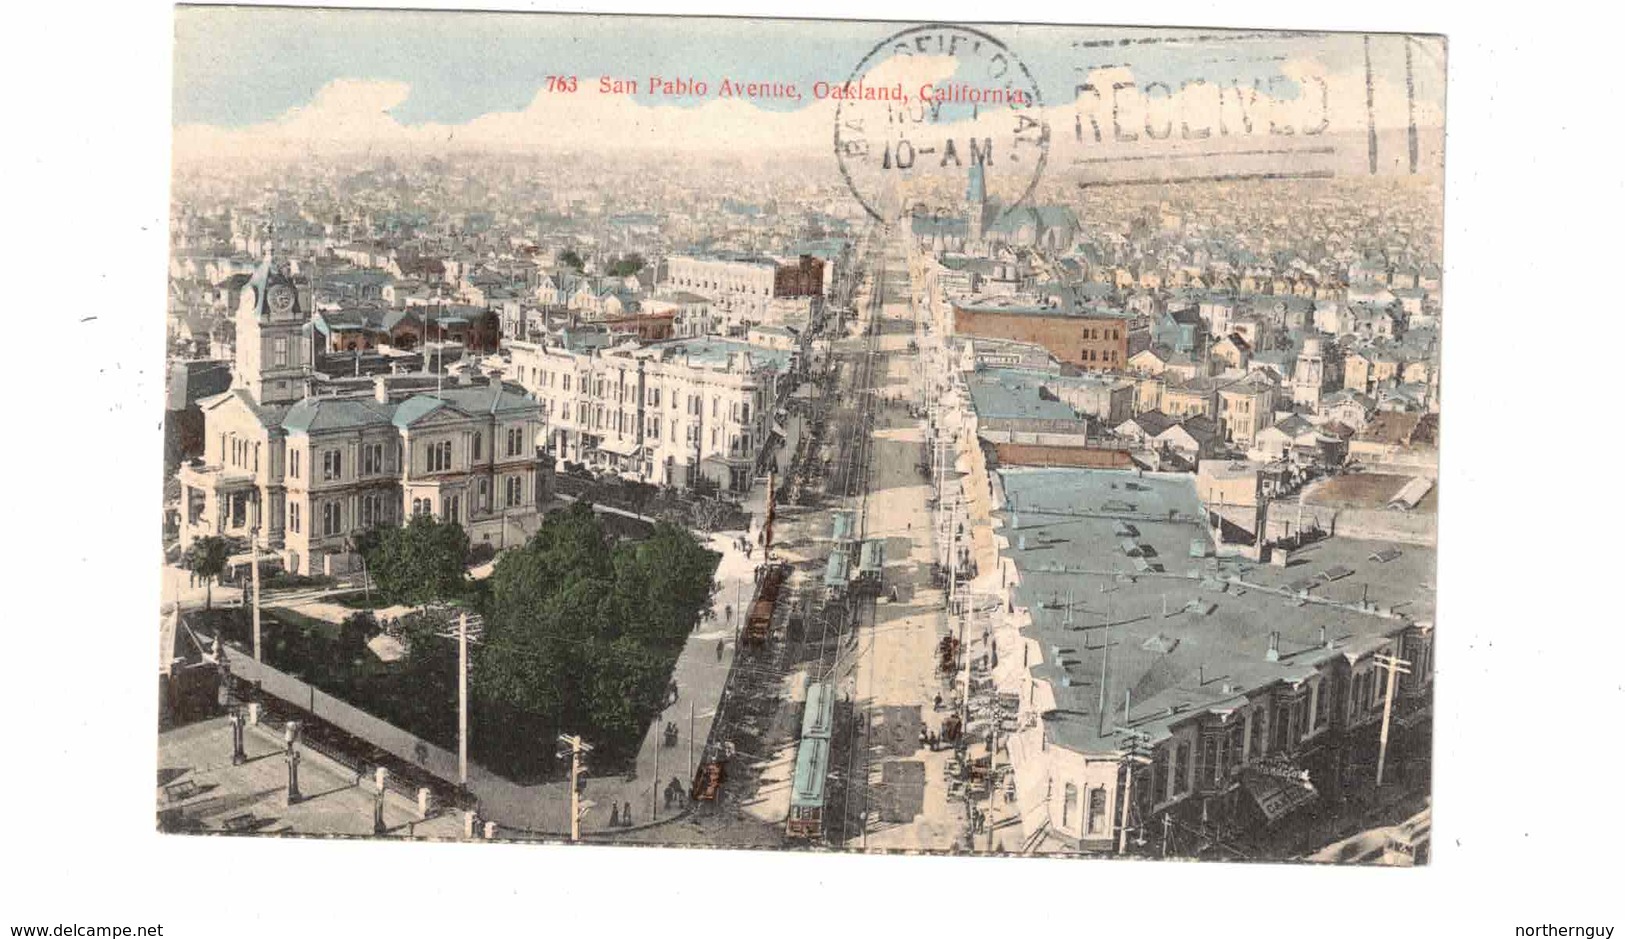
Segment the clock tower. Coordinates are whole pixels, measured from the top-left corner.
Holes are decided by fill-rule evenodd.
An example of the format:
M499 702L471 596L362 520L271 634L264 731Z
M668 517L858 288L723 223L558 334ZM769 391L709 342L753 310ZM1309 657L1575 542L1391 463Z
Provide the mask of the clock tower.
M263 405L292 403L303 399L311 372L309 365L310 343L308 332L309 311L304 309L297 288L285 268L274 265L269 253L242 290L235 318L236 334L234 372L234 386L246 389L256 402Z

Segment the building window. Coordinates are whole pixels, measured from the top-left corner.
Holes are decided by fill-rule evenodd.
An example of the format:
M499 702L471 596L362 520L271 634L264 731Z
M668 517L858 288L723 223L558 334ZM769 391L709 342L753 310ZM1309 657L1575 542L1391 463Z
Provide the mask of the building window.
M505 486L505 506L512 507L522 504L523 498L523 477L518 475L506 477Z
M448 440L429 444L426 450L426 471L431 473L449 471L451 467L451 444Z
M1071 827L1073 819L1078 809L1078 791L1075 784L1068 782L1064 788L1062 815L1061 825L1063 829Z
M1104 787L1098 787L1090 790L1087 826L1087 834L1096 835L1104 832L1106 817L1106 791Z
M274 357L275 365L279 367L286 367L288 363L288 340L285 338L277 338L274 342Z
M323 479L329 481L342 479L342 452L338 450L326 450L323 455Z
M1154 783L1153 802L1159 804L1168 800L1169 794L1169 781L1172 774L1171 763L1173 756L1173 750L1165 750L1161 758L1156 761L1153 768L1153 779Z
M364 529L383 524L385 520L383 495L378 493L363 495L361 502L361 525Z
M384 473L384 447L382 443L367 444L362 449L363 459L363 474L368 475L378 475Z
M482 477L477 481L477 499L476 506L479 511L490 511L490 479Z
M328 536L340 534L343 530L342 523L342 503L335 501L324 503L323 512L323 534Z
M1276 750L1281 750L1287 747L1290 741L1289 733L1292 714L1292 706L1290 702L1281 702L1276 705L1272 727L1271 749Z
M302 532L301 521L301 504L294 502L289 502L289 511L288 526L290 531L297 533Z
M1190 743L1181 741L1174 752L1174 757L1172 767L1172 790L1175 795L1185 794L1189 787L1190 753Z
M477 460L482 459L483 444L481 432L474 432L472 439L472 459Z
M289 456L289 474L291 478L299 478L301 474L301 451L295 450L291 450Z
M1206 789L1212 788L1220 776L1219 753L1219 737L1212 735L1204 735L1201 741L1196 770L1198 788Z

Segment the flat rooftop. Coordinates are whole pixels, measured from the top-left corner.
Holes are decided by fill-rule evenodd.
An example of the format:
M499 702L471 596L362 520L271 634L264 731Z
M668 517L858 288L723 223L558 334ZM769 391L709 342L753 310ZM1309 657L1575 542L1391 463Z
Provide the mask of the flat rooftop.
M1032 372L1001 369L986 369L974 373L967 378L967 386L974 410L982 419L1036 419L1070 421L1082 421L1072 407L1045 392L1043 388L1045 377Z
M1014 562L1019 573L1012 600L1032 616L1023 634L1037 641L1042 654L1029 670L1052 687L1058 710L1046 718L1046 732L1055 744L1083 752L1115 752L1111 728L1122 723L1125 692L1131 694L1131 725L1157 739L1209 709L1224 711L1245 704L1246 695L1280 682L1295 683L1313 674L1318 664L1340 655L1363 654L1413 623L1433 621L1436 554L1432 548L1333 537L1294 552L1287 568L1237 558L1216 558L1193 476L1074 468L1010 468L997 471L1004 506L995 512L1001 556ZM1105 664L1106 736L1099 733L1105 626L1110 625L1109 659ZM1270 632L1280 632L1278 662L1266 659ZM1331 649L1319 639L1322 626Z
M1340 508L1385 508L1414 477L1400 474L1358 473L1330 477L1313 483L1305 489L1302 498L1305 504L1330 506ZM1437 512L1437 487L1436 482L1418 504L1417 511Z

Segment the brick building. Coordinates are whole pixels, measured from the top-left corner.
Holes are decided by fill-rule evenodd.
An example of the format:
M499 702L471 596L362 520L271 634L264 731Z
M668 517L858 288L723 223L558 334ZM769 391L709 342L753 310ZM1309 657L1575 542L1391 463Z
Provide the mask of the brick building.
M1096 308L1069 310L1059 307L992 302L972 302L953 306L953 330L955 335L1013 340L1041 345L1062 362L1075 365L1082 369L1100 371L1125 369L1128 355L1128 316L1119 311Z
M778 264L774 270L773 296L780 298L814 297L822 295L824 286L824 261L804 253L795 264Z

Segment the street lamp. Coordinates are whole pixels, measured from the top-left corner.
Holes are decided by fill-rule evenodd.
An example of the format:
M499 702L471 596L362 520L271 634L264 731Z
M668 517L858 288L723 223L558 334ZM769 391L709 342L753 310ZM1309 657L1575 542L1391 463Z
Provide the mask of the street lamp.
M241 765L247 761L244 747L244 717L239 703L235 699L231 691L231 682L232 678L224 644L218 632L214 640L214 651L218 673L218 701L221 707L227 711L233 739L232 765Z

